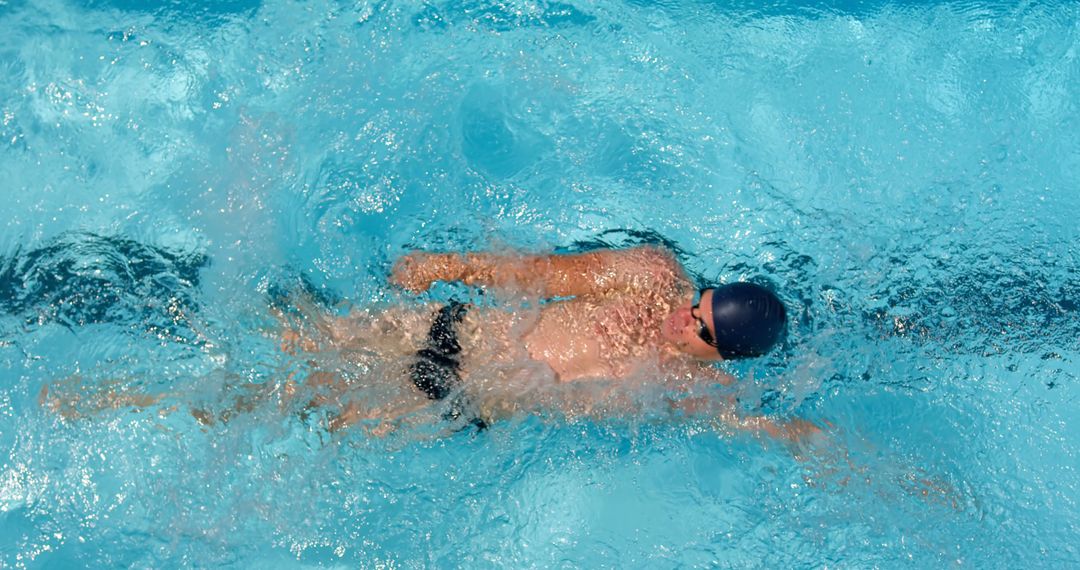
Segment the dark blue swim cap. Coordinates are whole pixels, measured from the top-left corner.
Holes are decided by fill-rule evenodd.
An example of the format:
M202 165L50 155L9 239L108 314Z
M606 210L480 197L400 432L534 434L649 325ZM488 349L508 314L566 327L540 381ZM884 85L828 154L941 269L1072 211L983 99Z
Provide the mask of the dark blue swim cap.
M712 307L712 317L718 350L725 360L759 356L766 353L780 340L786 324L786 311L780 299L768 289L752 283L740 282L713 288Z

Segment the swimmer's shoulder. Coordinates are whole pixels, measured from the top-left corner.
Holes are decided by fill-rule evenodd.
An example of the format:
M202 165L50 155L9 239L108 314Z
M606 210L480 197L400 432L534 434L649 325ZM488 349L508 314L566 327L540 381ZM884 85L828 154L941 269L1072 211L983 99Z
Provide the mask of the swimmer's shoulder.
M647 245L624 250L619 262L628 266L627 272L631 277L626 284L626 292L634 294L648 293L655 297L680 297L687 291L692 290L692 284L684 268L672 251L659 246Z

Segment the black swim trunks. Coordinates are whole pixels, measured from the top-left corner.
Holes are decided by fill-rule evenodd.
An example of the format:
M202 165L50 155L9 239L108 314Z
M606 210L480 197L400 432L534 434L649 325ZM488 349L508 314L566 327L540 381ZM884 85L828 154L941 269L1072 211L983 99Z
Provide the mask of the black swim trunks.
M469 306L453 300L439 311L429 331L426 347L417 352L417 361L412 365L410 373L414 384L432 400L441 400L454 395L443 418L454 421L469 414L471 406L466 396L458 387L460 381L458 354L462 351L457 339L456 325L461 322ZM467 423L481 430L487 429L487 422L474 414Z

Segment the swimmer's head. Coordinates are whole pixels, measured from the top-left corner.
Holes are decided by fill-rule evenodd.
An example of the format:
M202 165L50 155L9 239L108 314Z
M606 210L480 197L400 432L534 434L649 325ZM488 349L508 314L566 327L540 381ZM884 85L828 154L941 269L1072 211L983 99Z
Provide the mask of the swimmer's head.
M734 283L715 288L703 289L693 300L670 315L662 325L662 334L681 351L701 359L714 360L719 359L730 360L764 355L781 340L786 324L786 312L782 303L776 295L764 287L750 283Z

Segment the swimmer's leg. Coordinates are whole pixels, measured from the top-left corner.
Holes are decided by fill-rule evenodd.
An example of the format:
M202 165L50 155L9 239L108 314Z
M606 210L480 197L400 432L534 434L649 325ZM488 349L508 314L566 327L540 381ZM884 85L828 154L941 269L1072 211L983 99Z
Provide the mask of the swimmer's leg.
M150 393L124 380L112 379L94 383L85 381L80 375L74 375L65 379L43 386L38 395L38 402L41 407L65 420L83 419L126 408L135 411L156 407L159 416L166 416L183 408L185 395L177 391ZM286 398L283 394L288 390L288 382L282 385L275 383L254 384L246 382L229 383L229 380L243 380L228 374L223 381L231 393L227 399L229 403L224 409L214 412L207 406L202 406L192 403L186 405L191 416L204 425L211 425L219 422L225 423L238 414L251 412L262 407L264 403L276 398L280 409L284 410Z
M273 382L257 383L244 382L229 387L230 394L225 399L228 404L215 412L211 406L190 407L190 413L199 423L209 426L219 423L226 424L235 417L242 414L254 413L260 410L275 409L282 414L286 413L296 392L296 384L291 375L284 383ZM266 405L272 402L277 405L272 408Z
M124 386L121 381L111 380L96 386L92 386L84 382L81 376L73 375L67 379L43 386L38 395L38 402L41 407L67 420L77 419L123 408L147 408L155 405L172 395L167 393L157 394L144 393ZM175 410L163 409L162 413L167 414Z
M429 418L421 418L417 412L430 406L430 402L424 401L401 402L394 404L375 407L365 407L356 400L350 400L345 403L340 412L331 419L328 425L329 432L338 432L362 424L367 434L381 437L410 425L416 425L428 422Z

